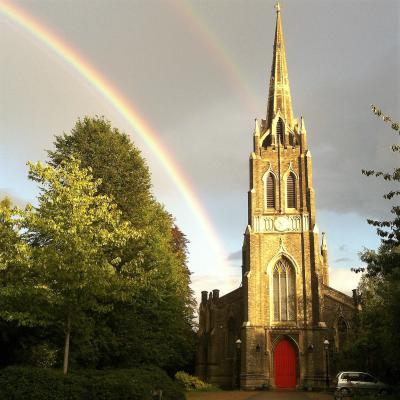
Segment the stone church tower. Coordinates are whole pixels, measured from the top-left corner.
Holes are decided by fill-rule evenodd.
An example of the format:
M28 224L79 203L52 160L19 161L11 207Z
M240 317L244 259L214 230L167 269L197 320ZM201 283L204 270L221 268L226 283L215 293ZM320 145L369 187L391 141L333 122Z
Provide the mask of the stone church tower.
M326 350L331 357L338 350L351 332L351 326L357 307L356 295L352 298L329 287L327 238L323 232L321 240L316 222L315 197L312 180L312 158L307 143L307 132L303 118L297 119L293 115L280 7L276 4L276 25L266 119L256 120L253 138L253 150L250 155L250 189L248 193L248 224L244 235L242 269L242 286L220 298L217 288L211 293L203 292L199 312L199 344L196 372L201 379L224 386L239 386L249 389L265 386L280 387L323 386L326 378ZM329 350L324 349L325 339L329 340Z

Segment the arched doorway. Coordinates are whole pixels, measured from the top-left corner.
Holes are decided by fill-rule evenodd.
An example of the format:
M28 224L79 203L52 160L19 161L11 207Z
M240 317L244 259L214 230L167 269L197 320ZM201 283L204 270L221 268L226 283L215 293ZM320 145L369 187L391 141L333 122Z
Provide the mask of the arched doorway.
M286 339L282 339L277 345L275 349L274 356L275 385L279 388L296 388L296 353L294 348L291 342Z

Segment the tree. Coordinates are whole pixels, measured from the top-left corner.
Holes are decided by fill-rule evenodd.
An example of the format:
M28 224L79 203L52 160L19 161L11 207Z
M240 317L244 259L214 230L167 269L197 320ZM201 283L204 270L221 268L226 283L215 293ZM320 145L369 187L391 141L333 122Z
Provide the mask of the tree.
M82 166L91 168L94 177L102 180L98 190L107 196L111 196L121 211L122 219L129 222L132 226L143 231L143 235L138 239L128 241L119 254L123 262L128 264L139 262L148 277L147 284L140 287L133 297L116 302L112 310L100 320L96 320L96 327L102 327L102 335L97 336L96 350L98 359L95 366L130 366L141 362L154 363L162 367L173 369L184 364L194 350L193 331L194 310L195 304L190 286L190 273L187 267L187 240L174 223L173 218L154 197L151 192L151 183L149 170L138 149L134 146L126 135L111 127L111 123L100 117L91 118L86 117L78 121L70 133L56 137L54 150L48 152L51 165L55 166L72 156L81 160Z
M33 349L42 339L42 331L46 319L45 310L41 313L39 309L32 304L38 305L37 289L34 281L33 271L29 267L30 248L28 244L22 240L20 232L21 211L12 206L10 199L6 198L0 201L0 332L0 363L0 367L30 359L25 349L28 347Z
M30 268L30 261L31 251L30 247L23 239L21 234L23 215L23 211L11 206L11 201L6 198L0 202L0 315L4 320L11 321L16 321L25 326L39 326L45 324L40 312L32 313L28 311L38 291L34 281L34 274Z
M349 343L342 357L347 368L365 368L390 381L395 383L399 382L400 367L399 363L400 355L398 344L400 340L400 295L400 208L397 204L390 209L394 217L390 220L381 221L368 219L368 223L377 228L377 234L382 239L378 250L365 249L360 255L362 261L366 263L366 268L356 268L355 272L364 272L358 288L361 295L362 309L358 316L358 323L356 327L356 334L353 341ZM375 176L396 184L395 188L382 196L389 201L400 195L397 184L400 180L400 168L396 167L393 172L385 172L370 170L363 170L362 173L367 176ZM371 106L374 114L382 117L385 122L389 122L394 131L399 132L399 124L384 114L377 107ZM392 145L392 152L400 153L400 146Z
M121 211L124 219L129 220L136 227L144 228L148 222L149 218L147 209L154 199L150 191L151 187L151 179L149 169L140 152L131 142L126 134L122 133L117 129L112 128L110 122L100 117L90 118L86 116L83 120L79 119L70 133L57 136L54 143L55 149L48 152L50 165L56 166L73 155L80 160L83 168L90 168L95 179L102 179L98 188L100 193L111 195Z
M115 256L115 251L125 245L128 239L139 238L139 233L126 221L122 221L120 212L108 196L97 193L100 181L93 179L89 170L81 169L79 160L72 158L54 167L29 163L29 177L40 184L39 204L36 208L28 205L24 211L19 212L20 218L17 222L21 239L29 248L29 256L23 268L31 279L21 293L23 297L33 291L35 296L30 296L31 304L28 308L29 320L12 312L12 316L22 325L35 323L35 316L40 314L44 324L63 322L65 336L63 370L67 375L71 333L78 322L84 321L88 313L95 311L100 313L108 311L112 306L112 302L124 295L127 288L127 281L121 281L116 271L127 267L121 263L121 258ZM128 288L132 291L135 285L134 280ZM1 253L7 262L7 254ZM9 282L6 287L10 288Z
M367 265L367 273L372 276L381 274L385 275L396 274L400 274L399 267L400 269L400 205L395 205L391 208L391 212L395 217L391 220L378 221L370 219L366 220L369 224L376 227L378 236L381 238L381 245L378 252L366 250L362 253L361 258ZM400 182L400 167L396 167L393 172L386 172L370 170L362 170L362 173L367 176L374 176L382 178L387 181L395 183ZM399 133L399 123L392 121L391 117L384 115L380 109L372 105L372 110L376 116L381 116L385 122L390 122L393 130ZM400 191L397 184L396 188L383 195L384 199L390 200L394 199L400 195ZM392 145L391 151L400 154L400 145Z

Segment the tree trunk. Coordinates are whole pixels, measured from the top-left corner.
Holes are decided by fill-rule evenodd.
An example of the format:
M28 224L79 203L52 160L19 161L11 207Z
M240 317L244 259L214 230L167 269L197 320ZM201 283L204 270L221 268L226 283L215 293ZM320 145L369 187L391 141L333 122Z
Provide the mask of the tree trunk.
M71 318L70 314L68 314L65 327L65 341L64 354L63 371L64 375L67 375L68 371L69 353L70 338L71 326Z

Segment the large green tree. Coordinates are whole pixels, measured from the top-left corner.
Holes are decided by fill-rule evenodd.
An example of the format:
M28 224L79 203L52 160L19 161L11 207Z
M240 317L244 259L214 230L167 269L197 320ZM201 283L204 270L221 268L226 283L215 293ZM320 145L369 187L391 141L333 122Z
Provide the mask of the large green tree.
M50 163L55 166L72 156L80 159L83 167L90 167L94 177L102 180L99 189L103 194L112 197L122 213L122 218L136 228L145 232L139 239L128 241L119 255L125 263L140 263L149 278L146 285L142 285L133 298L127 298L115 303L112 311L105 317L95 323L102 332L91 351L86 345L81 347L86 353L78 361L84 365L88 350L92 352L94 361L97 366L116 365L128 366L142 362L154 363L160 366L172 369L183 366L192 357L194 344L193 333L194 299L190 287L190 273L187 267L187 241L185 237L175 225L172 217L152 195L149 169L139 151L125 134L112 127L110 123L101 117L87 118L78 121L72 131L56 137L54 150L49 151Z
M108 196L98 193L99 180L94 180L87 169L81 169L79 160L71 158L53 167L46 165L29 163L29 177L39 183L41 191L36 208L28 204L24 211L18 211L19 218L7 217L7 207L3 207L3 219L7 218L8 225L16 225L9 231L20 237L11 239L23 242L23 261L18 253L8 254L1 250L2 268L10 272L14 278L5 282L1 296L5 299L8 290L9 297L20 300L25 298L24 313L14 305L1 310L1 315L7 320L15 320L21 325L43 325L63 324L65 337L64 344L63 371L67 374L68 368L71 332L80 324L85 324L88 314L109 312L114 302L134 291L137 284L135 280L120 279L120 270L135 270L136 265L126 264L116 255L129 239L139 238L139 234L128 222L121 219L121 213ZM18 275L26 278L21 286Z

